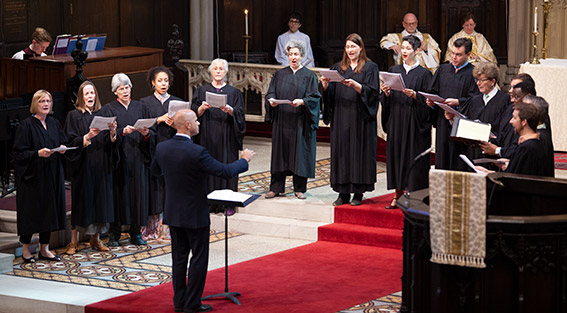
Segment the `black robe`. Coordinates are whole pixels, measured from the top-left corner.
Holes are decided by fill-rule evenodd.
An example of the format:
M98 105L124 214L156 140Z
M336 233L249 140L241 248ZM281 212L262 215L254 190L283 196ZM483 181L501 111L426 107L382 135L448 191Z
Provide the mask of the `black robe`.
M531 139L523 142L524 143L519 144L507 167L506 172L519 174L554 177L554 155L546 148L546 144L543 140Z
M246 125L244 107L244 100L241 92L232 86L226 85L218 90L211 84L207 84L197 88L194 94L191 106L193 111L198 112L198 108L206 99L206 92L227 95L227 104L233 108L233 116L224 112L218 108L211 108L205 111L202 116L198 118L200 123L200 127L199 134L193 137L194 141L207 149L212 156L219 161L226 164L231 163L239 159L239 150L242 150L242 144L246 129ZM207 175L207 192L219 189L229 189L237 191L238 179L238 175L228 179L211 175Z
M149 188L149 215L155 215L163 212L165 203L165 185L163 176L156 176L150 175ZM155 118L162 116L168 112L169 102L172 100L177 100L184 101L176 96L170 96L163 104L156 98L155 94L152 94L139 100L147 106L147 110L150 117ZM154 155L156 145L161 142L171 138L176 134L176 129L163 122L153 126L152 129L156 133L156 137L151 148L151 155Z
M506 158L510 159L516 149L519 138L512 125L509 123L513 115L514 108L511 102L503 113L499 123L499 129L497 133L495 133L496 137L491 139L490 142L500 147L500 157Z
M127 110L119 101L115 100L103 106L99 112L100 116L117 116L117 141L119 153L119 162L113 174L114 212L114 222L123 225L136 225L143 226L147 224L149 211L149 168L151 159L150 154L150 148L151 142L155 135L150 131L150 139L144 139L144 137L140 132L136 131L128 135L123 135L123 130L125 126L133 126L138 119L143 118L149 118L149 113L145 105L138 101L132 100Z
M387 98L382 92L382 127L388 135L386 145L387 189L405 189L407 184L409 191L419 190L428 187L428 174L430 167L430 156L423 157L416 162L409 174L408 171L414 162L414 158L431 146L431 127L430 118L431 110L425 103L425 98L418 93L415 100L407 96L403 92L392 90ZM389 72L401 74L407 88L416 91L427 91L431 82L432 75L430 71L419 65L407 73L403 65L397 65L390 68Z
M379 67L373 62L368 59L360 73L355 73L350 67L342 74L339 62L330 68L338 71L347 79L352 79L363 85L360 95L356 90L341 83L331 82L324 93L323 114L325 123L330 124L331 140L331 185L334 191L341 193L361 193L374 190L376 178L377 114L379 103Z
M62 163L63 156L57 151L47 158L39 157L38 151L43 148L57 148L62 144L66 144L67 139L59 122L51 116L47 116L45 121L47 129L43 127L42 122L32 115L21 122L16 131L13 148L15 175L17 192L16 196L17 210L17 231L20 236L43 232L47 232L65 229L66 223L66 213L64 175Z
M87 111L83 112L76 109L68 113L65 122L65 132L69 141L69 145L80 149L67 151L65 155L67 166L71 171L71 196L72 200L71 225L87 228L90 224L109 223L114 222L114 208L112 186L112 173L115 162L119 160L115 144L110 139L110 130L101 131L96 137L91 138L91 144L85 147L83 145L83 136L89 132L89 126L96 114L92 114Z
M272 78L265 100L265 106L266 110L265 121L272 125L271 173L285 172L290 171L295 175L303 177L314 177L315 173L316 145L316 131L318 127L320 112L320 94L318 88L318 79L315 73L305 67L301 68L294 73L289 66L277 71ZM281 104L273 108L269 103L270 98L281 100L289 100L300 99L304 100L304 105L294 107L288 104Z
M451 63L441 64L435 73L431 84L430 93L437 94L444 98L454 98L458 99L461 106L471 97L479 92L474 78L472 74L473 66L469 63L455 74L455 69ZM457 170L468 171L468 166L460 159L459 154L464 153L462 144L449 140L452 124L444 117L444 110L434 105L433 112L433 124L436 130L435 167L439 169Z
M476 94L463 104L460 111L471 120L478 120L481 122L491 124L491 132L498 137L501 128L500 123L503 123L502 118L510 104L510 99L508 94L498 90L496 94L489 101L486 106L483 99L485 94ZM463 143L455 143L463 145L465 151L468 158L472 160L485 157L482 153L482 149L477 145L469 145L467 146Z

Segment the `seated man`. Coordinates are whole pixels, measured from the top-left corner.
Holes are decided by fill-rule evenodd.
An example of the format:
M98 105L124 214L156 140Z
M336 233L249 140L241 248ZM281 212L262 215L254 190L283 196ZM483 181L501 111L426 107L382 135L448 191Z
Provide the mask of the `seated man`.
M303 33L299 30L303 22L301 14L297 12L293 12L289 17L288 24L289 30L286 32L278 36L278 38L275 53L275 58L278 63L284 66L289 66L289 62L287 54L285 48L288 42L293 39L301 41L305 43L306 50L305 55L302 60L302 65L306 67L314 67L315 63L311 46L310 42L310 38L307 34Z
M490 45L485 37L481 34L475 31L476 24L474 15L469 12L462 17L462 30L454 34L448 41L448 49L445 56L445 61L450 61L451 57L450 48L456 39L465 37L470 39L473 44L472 52L469 58L469 63L482 62L490 62L496 64L497 60Z
M30 55L30 57L46 56L45 52L49 45L52 39L51 35L43 28L37 27L32 35L32 41L30 45L24 49L16 53L12 57L12 59L16 59L23 60L25 55Z
M500 166L503 171L518 174L554 177L554 157L553 152L548 149L546 141L551 138L542 138L543 136L537 132L537 128L545 109L548 105L546 101L540 97L527 95L521 101L516 103L510 123L519 137L518 146L513 156L509 159L498 159L503 162ZM488 172L484 167L477 166L477 169Z
M434 73L439 66L440 62L440 55L441 51L437 42L427 33L422 33L417 29L418 23L417 17L412 13L408 13L404 15L402 23L404 30L400 33L390 33L383 37L380 42L381 49L393 50L394 54L394 60L396 65L402 64L402 59L401 48L402 38L409 35L413 35L417 37L421 40L421 50L416 57L420 65L428 69L433 73Z

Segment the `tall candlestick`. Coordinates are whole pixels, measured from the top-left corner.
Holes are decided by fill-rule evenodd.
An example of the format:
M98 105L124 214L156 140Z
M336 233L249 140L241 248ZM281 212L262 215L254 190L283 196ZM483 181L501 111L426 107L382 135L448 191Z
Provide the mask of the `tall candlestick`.
M246 9L244 10L245 18L245 35L248 35L249 34L248 27L248 10Z
M537 7L535 7L534 14L534 32L537 32L537 26L538 22L537 17Z

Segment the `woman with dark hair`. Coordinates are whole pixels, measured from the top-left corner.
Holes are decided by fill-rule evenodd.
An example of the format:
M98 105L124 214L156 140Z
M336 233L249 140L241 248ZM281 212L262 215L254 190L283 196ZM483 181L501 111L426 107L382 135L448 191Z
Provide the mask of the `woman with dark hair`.
M223 59L215 59L211 63L208 69L213 81L197 88L193 96L191 108L197 115L200 123L200 129L199 134L195 136L195 142L206 148L215 159L223 163L230 163L238 160L244 136L246 131L246 127L243 96L241 91L228 84L226 77L229 70L227 61ZM237 176L227 179L214 176L208 174L207 181L207 192L217 189L229 189L237 191L238 180ZM212 107L206 100L206 93L226 95L226 104L219 108ZM235 214L233 209L227 209L227 215Z
M175 100L182 101L182 99L169 94L168 91L172 84L174 79L173 73L167 68L163 66L157 66L152 68L148 71L147 80L154 92L153 94L139 100L146 105L150 117L157 118L157 122L154 128L156 132L156 137L155 144L152 148L152 151L158 143L171 138L176 134L176 130L172 127L173 123L173 119L168 114L170 100ZM141 231L144 239L157 239L160 237L162 228L160 216L164 209L165 199L163 177L154 176L150 176L149 187L149 218L147 226L142 227Z
M89 128L95 114L100 110L101 106L96 88L92 82L86 80L79 88L76 109L68 113L65 125L65 129L70 145L80 149L70 151L65 155L68 161L67 165L71 169L72 181L72 215L71 219L72 231L72 238L67 247L66 254L74 254L78 247L78 234L80 230L91 236L90 244L91 248L101 251L110 251L100 240L100 234L108 231L110 222L114 220L114 212L112 184L112 176L113 166L117 156L113 154L116 140L116 122L109 124L109 131L102 131L97 128Z
M421 66L416 57L421 45L420 39L412 35L402 38L401 52L403 64L390 67L389 72L401 74L406 86L405 90L401 91L393 90L386 84L382 84L382 126L388 135L386 145L387 185L388 189L395 189L396 194L391 204L386 206L387 209L396 208L395 202L401 195L406 185L409 191L419 190L428 187L428 173L430 166L430 157L425 157L417 160L411 172L408 171L414 162L414 158L431 146L431 136L430 109L425 103L425 98L416 91L428 91L432 76L430 71Z
M377 114L379 99L379 67L366 56L363 40L358 34L354 33L347 36L342 61L332 66L331 70L337 70L345 79L341 82L330 82L329 78L321 77L321 83L324 91L323 110L324 122L331 126L331 187L340 195L332 205L340 205L351 202L352 205L361 205L364 192L373 190L376 179ZM352 202L350 200L350 193L355 193Z
M66 214L64 176L61 155L64 151L55 154L54 148L65 147L66 137L59 122L51 116L53 104L51 94L45 90L38 90L33 96L30 108L32 115L21 122L16 131L13 149L17 193L16 197L17 209L17 227L22 245L22 257L25 263L36 263L29 249L33 233L39 233L40 249L38 253L38 259L53 261L60 261L60 258L49 251L50 232L65 229Z

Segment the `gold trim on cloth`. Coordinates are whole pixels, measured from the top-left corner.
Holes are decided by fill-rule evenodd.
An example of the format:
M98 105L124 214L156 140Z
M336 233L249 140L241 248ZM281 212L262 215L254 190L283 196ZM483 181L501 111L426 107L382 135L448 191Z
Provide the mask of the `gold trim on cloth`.
M486 175L482 174L432 169L429 174L430 186L430 233L432 254L431 261L436 263L481 268L486 267L484 260L486 252Z

